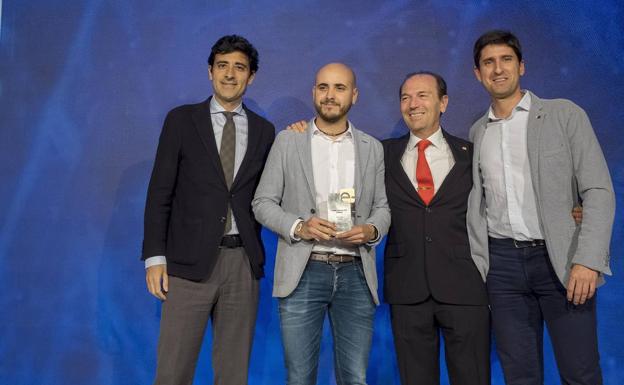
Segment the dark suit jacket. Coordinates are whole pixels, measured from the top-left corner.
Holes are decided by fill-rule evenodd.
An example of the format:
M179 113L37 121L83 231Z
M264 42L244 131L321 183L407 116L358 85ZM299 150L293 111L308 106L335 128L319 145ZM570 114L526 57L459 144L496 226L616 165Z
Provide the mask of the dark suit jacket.
M243 106L248 118L248 142L245 156L229 191L226 185L212 126L208 99L202 103L180 106L170 111L165 120L159 143L154 166L148 190L144 222L144 235L142 259L160 255L166 256L168 274L192 280L201 280L208 277L217 259L220 242L224 232L228 202L230 204L254 275L259 278L264 275L264 252L260 238L261 227L254 218L251 209L251 201L260 178L262 170L275 136L274 125Z
M400 163L409 139L409 133L402 138L384 140L386 191L392 215L392 221L386 244L384 264L384 299L391 304L413 304L424 301L430 296L440 302L465 305L487 305L487 297L484 284L479 273L472 260L466 226L466 214L468 197L472 186L472 144L443 131L444 136L453 153L455 163L427 208L410 181Z

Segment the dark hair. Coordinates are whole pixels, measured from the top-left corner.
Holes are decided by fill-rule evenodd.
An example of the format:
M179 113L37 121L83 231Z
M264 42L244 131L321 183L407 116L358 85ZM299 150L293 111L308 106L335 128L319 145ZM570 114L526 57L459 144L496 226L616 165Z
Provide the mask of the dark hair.
M238 35L227 35L222 37L212 46L210 55L208 59L208 63L211 67L213 65L216 54L227 54L235 51L239 51L246 55L249 61L251 73L255 73L258 69L258 53L254 46L249 41L243 37Z
M479 68L480 64L479 63L481 55L481 51L488 45L506 45L513 49L518 58L519 61L522 61L522 50L521 45L517 37L508 31L502 30L492 30L487 32L486 32L479 37L475 43L473 51L474 63L475 67Z
M401 97L403 87L407 80L414 76L419 75L427 75L432 76L436 80L437 86L438 96L441 100L443 96L447 95L447 85L445 81L442 76L436 73L430 71L422 70L420 71L412 72L407 74L401 84L399 91L399 97Z

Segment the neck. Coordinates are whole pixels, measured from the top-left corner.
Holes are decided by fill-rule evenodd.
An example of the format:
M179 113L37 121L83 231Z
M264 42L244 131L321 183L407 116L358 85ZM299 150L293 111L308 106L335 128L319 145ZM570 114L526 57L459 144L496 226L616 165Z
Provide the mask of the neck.
M214 95L215 100L219 103L219 105L223 107L225 110L230 112L237 108L242 102L242 99L238 99L230 102L222 100L216 95Z
M347 119L345 118L340 120L336 122L328 122L317 116L315 120L315 124L320 131L329 136L337 136L342 134L347 131L348 127Z
M494 114L496 118L503 119L508 118L511 114L515 106L519 103L523 96L523 95L519 89L517 92L510 96L506 98L498 99L492 99L492 109Z
M439 124L435 125L430 128L425 129L416 131L412 131L412 134L420 139L426 139L428 138L436 132L440 126L439 127Z

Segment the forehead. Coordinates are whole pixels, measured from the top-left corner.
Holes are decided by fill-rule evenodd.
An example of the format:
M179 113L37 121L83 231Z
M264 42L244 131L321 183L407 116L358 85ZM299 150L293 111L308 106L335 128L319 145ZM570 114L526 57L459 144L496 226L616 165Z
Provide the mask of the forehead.
M318 72L315 80L316 84L336 84L353 85L353 77L352 73L348 69L338 66L332 66L330 67L326 67L322 69Z
M243 53L239 51L234 51L232 52L223 54L217 53L214 60L215 63L223 62L232 63L239 63L244 64L248 66L249 64L249 60L247 56Z
M437 83L436 79L432 76L427 74L418 74L420 75L415 75L406 80L402 87L401 93L412 93L424 91L427 92L435 92L437 95Z
M480 60L483 60L489 58L505 56L511 55L516 58L518 58L514 50L510 46L503 44L491 44L485 46L481 51Z

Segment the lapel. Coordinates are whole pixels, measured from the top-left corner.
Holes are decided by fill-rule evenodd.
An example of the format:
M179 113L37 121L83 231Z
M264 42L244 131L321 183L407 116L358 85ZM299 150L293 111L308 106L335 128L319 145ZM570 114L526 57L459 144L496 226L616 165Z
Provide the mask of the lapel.
M211 96L204 103L200 104L193 114L192 118L199 136L207 152L216 173L225 187L226 184L225 179L214 135L214 132L211 120L210 105Z
M406 195L418 202L418 204L424 206L424 203L415 189L404 169L402 165L401 160L409 141L410 133L408 133L394 142L390 142L391 146L386 163L387 170L394 179L400 188L404 191Z
M480 158L480 149L484 135L486 130L488 118L488 109L485 113L477 122L477 127L474 132L474 137L472 138L473 144L473 157L474 161L473 166L473 173L478 172L479 168Z
M471 161L468 149L466 145L457 142L454 137L449 134L442 128L442 133L450 149L454 159L454 164L440 186L438 190L435 194L430 204L431 205L435 204L445 192L449 188L452 188L454 179L457 173L466 168L467 164ZM451 185L451 187L446 186Z
M357 208L362 193L365 171L367 168L371 152L370 148L371 144L369 139L365 136L350 123L352 130L354 145L355 164L354 177L354 189L356 193L356 206Z
M294 135L298 155L305 179L313 202L315 202L316 196L312 166L311 143L313 132L313 119L308 124L305 134L298 134Z
M541 131L545 117L544 107L542 101L536 96L528 91L531 98L531 106L529 112L529 116L527 124L527 150L533 185L534 185L535 191L538 191L539 185L538 186L539 181L537 177L538 173L537 173L539 161L539 146Z

